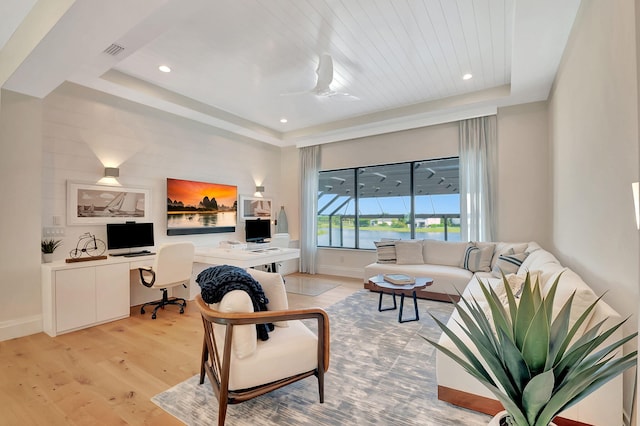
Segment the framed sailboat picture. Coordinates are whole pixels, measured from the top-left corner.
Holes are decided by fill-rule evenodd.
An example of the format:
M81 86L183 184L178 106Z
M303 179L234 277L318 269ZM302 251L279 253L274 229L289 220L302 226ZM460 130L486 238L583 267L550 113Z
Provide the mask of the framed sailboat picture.
M103 224L110 223L122 223L126 221L132 221L147 222L151 221L150 209L151 203L150 196L151 190L142 188L131 188L116 186L89 184L67 181L67 225L74 225Z
M240 195L240 218L244 220L248 219L271 218L272 200L265 198L244 196Z

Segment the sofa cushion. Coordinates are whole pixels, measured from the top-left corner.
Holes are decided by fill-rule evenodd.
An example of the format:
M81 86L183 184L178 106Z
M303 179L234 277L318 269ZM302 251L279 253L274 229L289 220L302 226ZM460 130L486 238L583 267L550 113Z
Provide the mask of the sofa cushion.
M569 326L571 328L587 307L591 305L598 298L592 290L582 279L578 274L568 268L565 268L555 273L548 281L542 289L543 295L546 295L557 278L560 277L554 300L552 316L555 317L574 291L575 293L571 307ZM581 336L586 330L593 312L592 312L583 323L576 334L577 337Z
M383 264L396 263L396 254L395 241L378 241L374 242L376 247L377 257L377 262Z
M549 252L545 250L540 248L541 249L527 250L529 254L522 264L518 272L519 274L527 271L528 270L538 270L542 269L542 266L548 263L552 263L559 264L560 262Z
M424 264L423 253L423 246L422 242L418 241L405 241L401 240L395 242L396 263L401 265L410 264Z
M501 277L502 274L516 274L523 262L529 254L528 252L515 253L511 247L508 252L499 256L495 264L492 269L492 274L497 277Z
M472 272L488 272L491 270L490 266L493 255L494 248L494 244L485 244L481 247L474 242L470 242L467 246L459 266Z
M445 265L452 266L458 266L464 254L467 244L466 242L454 242L427 239L423 241L423 256L425 264Z
M388 274L399 273L417 277L427 277L433 279L433 284L425 288L425 291L442 294L457 295L463 291L473 276L471 272L460 268L456 266L437 265L431 264L409 265L385 264L373 263L364 267L364 277L365 283L370 278L382 274Z

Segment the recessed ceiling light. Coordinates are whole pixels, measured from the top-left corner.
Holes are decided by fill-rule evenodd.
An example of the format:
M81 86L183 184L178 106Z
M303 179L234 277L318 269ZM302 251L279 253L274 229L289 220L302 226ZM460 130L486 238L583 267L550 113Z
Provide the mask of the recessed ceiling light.
M171 72L171 68L165 65L160 65L158 69L162 72L168 73Z
M473 77L472 74L468 73L466 74L464 74L462 78L464 79L462 80L468 80L472 78Z
M289 121L285 118L281 118L280 120L281 124L282 122L283 124L288 122Z

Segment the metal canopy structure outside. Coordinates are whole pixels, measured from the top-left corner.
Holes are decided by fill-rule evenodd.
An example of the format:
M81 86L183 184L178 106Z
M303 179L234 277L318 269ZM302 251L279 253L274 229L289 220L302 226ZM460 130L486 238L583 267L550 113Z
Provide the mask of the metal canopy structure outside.
M459 191L459 165L458 158L422 161L378 166L363 167L356 169L340 170L321 172L319 179L319 201L318 208L319 214L331 216L337 214L355 216L355 196L357 187L359 217L387 215L396 216L411 210L410 205L412 192L416 197L416 211L438 215L445 214L459 214L459 204L455 205ZM427 197L434 195L451 195L455 197ZM443 201L450 198L449 202Z

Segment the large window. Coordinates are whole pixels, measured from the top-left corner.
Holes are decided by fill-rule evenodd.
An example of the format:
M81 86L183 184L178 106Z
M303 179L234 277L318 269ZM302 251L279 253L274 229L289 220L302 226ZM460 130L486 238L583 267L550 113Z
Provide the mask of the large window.
M331 247L375 249L374 242L384 238L401 239L425 238L455 241L460 241L459 158L444 159L382 165L320 172L319 179L318 208L318 246Z

